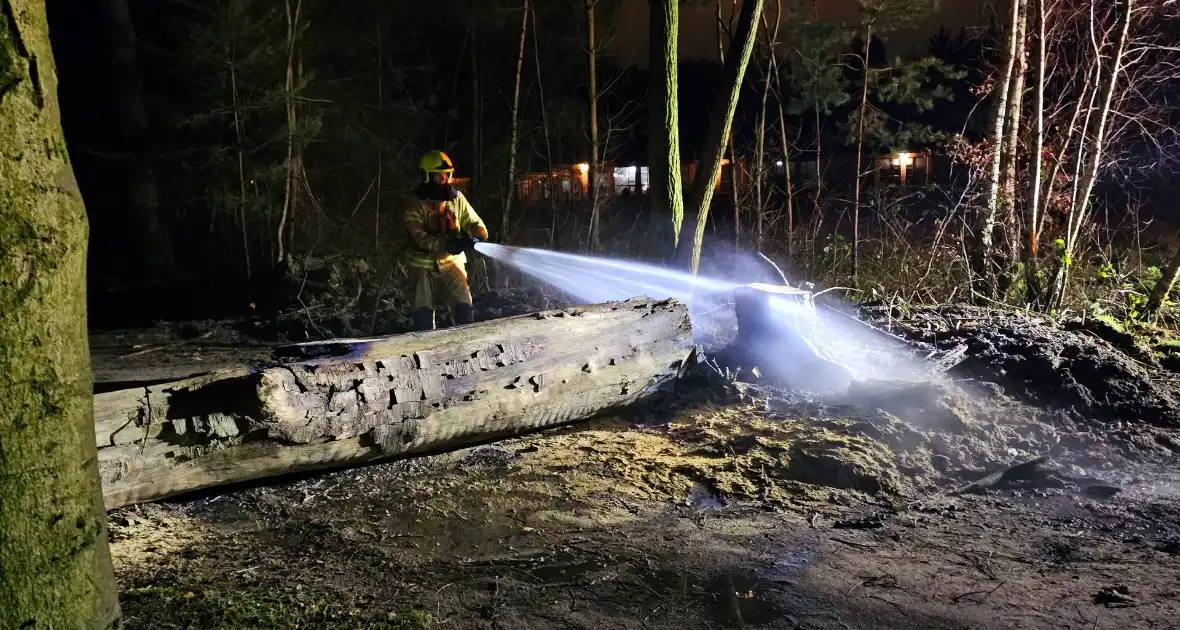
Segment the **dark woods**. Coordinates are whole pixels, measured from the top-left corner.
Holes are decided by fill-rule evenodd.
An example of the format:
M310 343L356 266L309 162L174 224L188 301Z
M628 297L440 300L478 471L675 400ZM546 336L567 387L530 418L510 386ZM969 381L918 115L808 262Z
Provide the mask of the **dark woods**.
M397 300L404 274L400 200L416 184L418 155L439 147L455 158L460 185L500 241L668 261L674 239L669 206L652 207L649 167L670 162L649 156L651 107L648 49L620 41L621 0L490 1L426 4L340 0L107 0L84 4L50 0L50 21L61 82L63 121L91 222L90 275L92 321L97 323L133 312L143 319L240 315L283 305L276 286L303 286L319 272L361 278L358 300ZM1174 139L1175 52L1162 47L1170 15L1159 0L1102 2L1091 24L1086 2L1021 0L975 30L937 33L914 54L903 43L931 2L864 0L861 21L842 25L816 21L811 1L763 0L728 137L710 147L718 93L731 89L722 70L742 2L681 3L679 19L716 23L718 56L710 59L680 58L675 89L683 194L712 151L722 150L719 180L706 212L704 259L732 245L759 249L782 260L795 277L855 284L861 294L928 300L983 299L1142 312L1117 294L1129 284L1145 295L1168 270L1166 215L1144 240L1144 227L1178 149ZM1130 5L1135 11L1126 39L1119 40L1120 19ZM1110 63L1121 45L1124 62L1112 86Z

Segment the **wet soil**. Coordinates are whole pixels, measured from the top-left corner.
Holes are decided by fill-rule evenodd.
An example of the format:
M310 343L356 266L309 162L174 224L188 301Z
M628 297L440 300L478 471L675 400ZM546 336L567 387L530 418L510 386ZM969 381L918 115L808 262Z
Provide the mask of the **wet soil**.
M1112 341L1089 327L1067 329L1017 316L971 310L913 309L906 313L870 312L869 318L918 343L917 355L939 350L956 358L943 377L924 382L866 381L832 397L793 393L701 364L668 406L640 408L540 434L448 454L238 488L111 512L112 545L128 628L1005 628L1171 628L1180 616L1180 479L1175 418L1179 376L1167 373L1157 348Z

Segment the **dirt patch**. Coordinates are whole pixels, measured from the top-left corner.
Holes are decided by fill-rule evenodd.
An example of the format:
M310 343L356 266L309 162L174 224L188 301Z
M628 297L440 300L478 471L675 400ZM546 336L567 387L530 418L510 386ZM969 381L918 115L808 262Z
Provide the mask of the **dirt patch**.
M888 317L892 329L916 341L942 350L966 344L965 359L951 370L953 375L1000 386L1006 393L1036 405L1065 409L1108 428L1115 423L1143 423L1171 429L1180 428L1180 380L1134 337L1099 320L1073 321L1058 325L1045 318L959 306L955 307L895 310ZM878 322L887 318L879 309L868 310Z
M1177 442L1168 406L1176 398L1175 383L1160 382L1138 356L1099 335L1014 316L964 310L953 316L947 310L918 312L891 327L931 349L969 348L943 382L861 381L840 395L812 396L734 378L736 366L704 365L680 385L672 406L639 409L557 430L440 456L313 476L112 513L112 542L129 628L738 628L938 628L1163 627L1180 612L1180 571L1173 561L1180 548L1180 487L1174 473L1156 466Z

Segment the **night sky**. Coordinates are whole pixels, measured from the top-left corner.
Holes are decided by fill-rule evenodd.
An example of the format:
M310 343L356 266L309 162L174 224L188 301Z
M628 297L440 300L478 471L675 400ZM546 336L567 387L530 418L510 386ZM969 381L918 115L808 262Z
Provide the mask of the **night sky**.
M928 19L923 27L912 32L897 32L889 36L890 54L905 55L913 51L924 51L927 39L942 27L954 32L963 27L984 24L992 10L988 0L942 0L939 11ZM648 20L648 0L623 0L611 47L613 52L624 59L641 66L647 66ZM711 2L703 2L699 8L681 6L680 53L685 56L712 58L716 58L715 5ZM857 18L857 0L819 0L819 18L838 23L842 21L854 22ZM765 0L764 10L774 13L776 7L775 0Z

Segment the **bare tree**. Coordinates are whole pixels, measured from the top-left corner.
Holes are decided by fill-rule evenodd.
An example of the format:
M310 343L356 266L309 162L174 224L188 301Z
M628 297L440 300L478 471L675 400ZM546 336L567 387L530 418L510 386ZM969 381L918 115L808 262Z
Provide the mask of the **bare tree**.
M770 24L764 11L761 17L762 24L767 36L767 57L759 112L754 165L755 173L756 249L761 250L766 219L766 206L769 191L763 190L768 170L766 158L766 120L769 95L777 73L777 59L775 49L778 39L779 27L781 23L781 0L778 0L778 9L776 13L773 28ZM779 110L781 115L781 101L779 101ZM780 115L780 126L782 121Z
M107 521L101 492L93 413L92 377L87 335L86 282L88 226L85 208L69 159L60 119L57 77L43 0L5 0L0 20L0 129L9 149L0 156L0 251L0 453L0 628L76 628L104 630L122 627L108 542Z
M688 262L687 267L695 274L698 269L707 218L732 123L745 73L757 35L756 25L763 8L763 0L744 0L721 77L721 88L712 109L703 151L689 194L687 207L691 215L695 215L695 229L690 248L687 238L678 243L677 257L681 263Z
M590 241L592 249L597 250L600 246L599 227L600 219L599 188L601 153L599 143L598 110L597 51L595 8L598 0L585 0L585 6L587 22L587 48L589 72L588 96L590 108L589 121L591 148L589 178L591 214Z
M297 118L297 93L300 78L299 65L299 50L303 24L302 12L303 4L302 0L286 0L286 50L287 54L285 88L287 133L286 176L284 192L284 200L276 235L277 245L277 261L281 264L288 263L291 257L288 224L294 225L294 216L297 210L302 172L302 154L298 137Z
M519 103L523 64L530 9L530 0L523 0L523 5L518 54L516 67L511 115L511 126L509 144L509 160L503 197L502 221L501 226L501 240L507 243L511 239L510 228L511 208L516 186L516 164L519 129Z
M1091 206L1091 194L1098 177L1099 170L1103 163L1106 144L1107 125L1120 75L1123 71L1123 60L1127 49L1128 35L1134 11L1135 0L1123 0L1124 8L1117 27L1118 31L1110 67L1105 77L1097 103L1099 107L1092 131L1088 134L1087 161L1083 178L1075 196L1078 201L1068 218L1061 259L1054 277L1051 307L1055 308L1063 303L1069 280L1069 271L1082 229L1086 224ZM1097 28L1096 19L1092 17L1091 23Z
M1028 190L1029 197L1025 211L1025 241L1023 261L1025 266L1025 279L1027 296L1031 302L1037 302L1040 298L1040 280L1038 271L1039 267L1037 259L1042 196L1041 191L1044 175L1045 125L1045 84L1047 77L1046 12L1046 0L1036 0L1036 13L1037 45L1035 62L1036 76L1034 83L1034 140L1030 153L1033 176L1032 182Z

